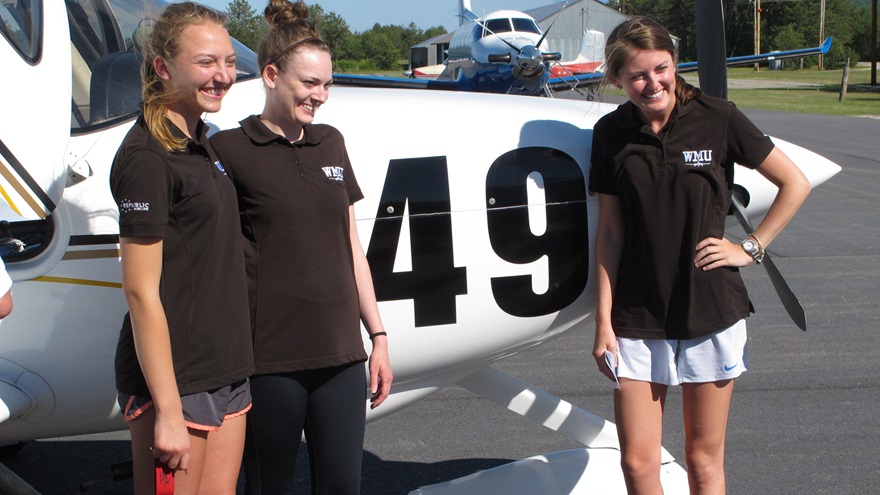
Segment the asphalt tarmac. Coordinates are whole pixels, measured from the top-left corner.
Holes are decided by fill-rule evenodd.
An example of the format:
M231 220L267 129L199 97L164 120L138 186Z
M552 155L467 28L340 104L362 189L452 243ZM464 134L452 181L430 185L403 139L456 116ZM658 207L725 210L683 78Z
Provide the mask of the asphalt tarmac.
M748 321L751 370L737 380L727 438L728 494L880 494L880 323L880 158L880 119L823 116L746 110L746 114L765 132L806 147L842 165L843 171L811 194L801 211L769 250L776 263L807 311L809 330L803 333L789 321L762 268L752 265L743 274L758 313ZM417 487L443 481L533 455L579 447L576 443L454 386L397 413L368 425L365 448L363 494L368 495L404 494ZM605 418L612 417L611 390L591 359L592 326L573 330L558 340L500 362L496 367ZM42 494L80 494L80 485L110 472L110 464L130 458L126 432L34 441L4 463ZM680 391L670 390L663 444L683 465L683 438L681 432ZM131 482L103 480L92 485L85 494L132 494ZM306 460L298 465L303 493L309 493Z

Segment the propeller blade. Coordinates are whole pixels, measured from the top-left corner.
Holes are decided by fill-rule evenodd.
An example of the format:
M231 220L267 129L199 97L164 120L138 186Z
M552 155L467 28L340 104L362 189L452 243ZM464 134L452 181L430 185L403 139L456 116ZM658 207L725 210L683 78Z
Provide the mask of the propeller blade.
M726 50L722 0L696 0L696 22L697 54L699 62L699 80L701 90L712 96L727 99L727 83Z
M700 87L706 94L727 99L727 79L726 50L722 0L696 0L696 28ZM802 306L773 262L766 252L762 263L785 309L796 325L802 330L806 330L806 315ZM747 234L753 234L753 228L743 205L734 190L732 203L735 216Z
M762 263L766 270L773 286L779 296L784 307L794 323L803 331L807 331L807 322L805 310L786 282L784 278L772 260L766 254Z
M575 75L564 65L555 60L548 69L552 71L553 67L558 67L568 75L566 76L554 76L562 81L563 86L559 86L555 87L550 85L549 82L545 84L544 91L546 96L553 98L554 96L553 90L559 91L566 90L569 92L562 98L567 98L572 92L576 92L587 100L592 101L595 99L593 94L589 94L579 89L577 85L567 79L566 77L570 77ZM593 87L596 85L592 85L589 87Z
M790 288L784 278L767 252L765 252L762 264L765 268L773 286L777 293L785 309L793 321L801 330L806 331L807 327L806 314L797 297ZM738 195L734 192L732 203L734 214L747 235L754 232L752 225L744 206L738 198Z

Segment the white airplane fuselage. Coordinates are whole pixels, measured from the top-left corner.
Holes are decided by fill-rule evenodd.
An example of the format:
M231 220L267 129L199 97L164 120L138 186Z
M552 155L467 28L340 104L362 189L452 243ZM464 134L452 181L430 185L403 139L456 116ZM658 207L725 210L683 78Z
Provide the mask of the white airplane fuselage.
M404 292L380 303L383 319L390 333L395 382L394 394L374 415L385 415L446 386L493 361L553 337L583 321L591 312L595 293L587 285L590 256L588 244L595 208L585 193L590 127L608 109L602 105L525 99L511 100L502 96L337 88L317 115L343 132L365 199L355 205L361 239L370 257L380 301L389 290ZM51 244L36 259L7 263L15 282L15 312L0 324L0 377L28 377L39 386L40 404L0 424L0 442L123 428L114 399L113 360L117 336L126 308L120 288L117 211L108 186L109 165L133 118L112 127L71 137L67 149L91 164L92 176L66 189L52 217ZM254 79L234 85L220 113L204 116L210 125L226 129L263 107L262 81ZM559 245L582 244L572 256L547 251L532 242L556 238ZM488 101L494 106L492 123L466 122L468 113ZM421 122L406 121L404 114L415 106L432 109L437 118ZM573 196L554 198L565 206L546 207L546 194L574 186ZM543 180L551 168L559 168L558 185ZM398 191L396 183L413 183L418 176L428 179ZM432 130L447 129L439 138Z

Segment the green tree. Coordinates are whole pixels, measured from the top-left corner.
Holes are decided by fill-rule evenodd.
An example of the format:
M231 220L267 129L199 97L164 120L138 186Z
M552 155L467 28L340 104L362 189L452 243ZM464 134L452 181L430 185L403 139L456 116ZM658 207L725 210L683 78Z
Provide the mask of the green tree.
M865 61L870 60L871 52L870 40L871 40L871 6L862 6L856 5L856 15L852 20L853 24L854 40L853 47L858 54L859 60Z
M769 46L761 51L782 51L802 48L808 46L802 35L794 25L787 25L773 33L769 41ZM791 68L798 68L800 64L800 59L785 59L783 62L784 66ZM810 61L806 63L808 66L813 65L818 62L818 57L809 57Z
M753 0L730 0L723 3L724 10L726 49L727 56L738 56L754 54L754 7Z
M806 46L816 46L819 42L820 10L819 1L805 1L803 2L779 2L769 3L762 14L762 35L766 32L770 39L790 25L802 37ZM824 68L840 68L849 57L852 64L857 62L858 54L855 48L856 42L855 38L856 32L853 21L858 15L859 9L849 0L826 0L824 36L834 38L831 51L823 57ZM762 43L768 38L762 37Z
M403 31L401 36L402 52L403 58L408 58L409 48L419 43L425 39L424 31L418 27L415 23L411 22Z
M323 7L319 4L314 4L309 7L310 21L318 28L320 33L320 26L323 24L325 16L326 15Z
M372 30L364 33L361 37L361 41L366 57L375 62L379 69L384 70L394 69L399 57L399 53L393 42L383 33Z
M328 14L324 15L320 28L322 38L330 49L334 59L348 59L353 58L355 40L346 21L333 11Z
M695 0L629 0L626 6L628 16L634 16L639 15L646 16L658 22L666 28L671 34L679 39L679 58L681 62L696 60L696 31Z
M407 39L411 38L407 34L407 29L402 26L374 24L369 33L380 35L387 39L392 45L397 58L407 58L408 52L411 45L407 44Z
M423 39L419 40L416 44L420 43L427 40L447 33L447 29L442 26L437 26L426 29L423 34Z
M256 50L259 43L262 39L268 29L268 24L265 20L262 15L258 15L251 7L247 0L231 0L227 7L227 12L228 20L227 25L230 36L234 38L252 50Z
M345 20L335 12L326 12L320 4L314 4L309 7L312 19L321 34L322 39L329 45L334 61L334 70L338 72L362 72L399 69L403 61L408 60L410 48L430 38L446 33L445 27L439 26L423 30L413 23L406 26L382 25L377 23L370 29L362 33L353 33Z
M761 51L780 50L782 46L800 48L819 44L819 0L767 2L762 3L761 22ZM826 68L840 67L848 56L853 64L860 54L864 56L870 48L866 41L870 23L870 16L865 5L867 0L826 0L825 23L825 35L835 37L831 52L823 57ZM695 0L627 0L627 16L645 15L658 21L679 39L679 55L681 61L696 60ZM725 0L724 6L726 49L729 57L754 53L754 0ZM792 47L799 39L802 44Z

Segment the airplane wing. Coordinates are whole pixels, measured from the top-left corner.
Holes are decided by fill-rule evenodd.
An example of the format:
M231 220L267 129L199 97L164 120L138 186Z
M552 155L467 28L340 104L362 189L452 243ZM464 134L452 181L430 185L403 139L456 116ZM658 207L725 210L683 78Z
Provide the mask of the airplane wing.
M820 46L786 51L726 58L727 67L734 66L747 65L755 63L827 53L832 45L832 37L828 37ZM552 78L548 81L549 88L556 91L583 87L600 83L604 76L604 72L592 72L592 73L574 75ZM686 62L678 65L678 71L682 73L698 71L698 62Z
M417 79L382 76L343 74L335 74L334 79L334 84L345 86L350 86L382 88L427 89L436 90L463 91L475 91L464 79L458 81L446 79ZM820 46L793 50L727 58L726 66L737 66L769 61L827 53L830 49L833 39L829 37ZM551 77L547 84L551 90L559 91L590 86L600 83L605 73L599 71L558 77ZM699 66L697 62L688 62L679 64L679 72L690 72L697 71Z
M583 74L578 74L561 77L554 77L549 79L548 85L551 90L558 91L577 88L599 84L604 77L604 71L602 72L594 72Z
M446 79L419 79L364 75L344 74L334 74L333 85L376 88L423 89L471 92L475 91L465 80L457 81ZM590 73L550 78L548 84L552 90L562 90L591 85L600 82L604 74L603 72L592 72Z
M822 44L816 47L807 48L768 53L727 58L726 66L737 66L782 59L801 57L812 55L825 54L831 49L833 38L828 36ZM692 72L698 70L698 62L687 62L678 65L679 72Z
M375 88L425 89L438 90L461 91L469 91L468 87L456 81L448 80L422 79L417 79L381 76L364 75L342 74L334 74L333 79L333 85Z

